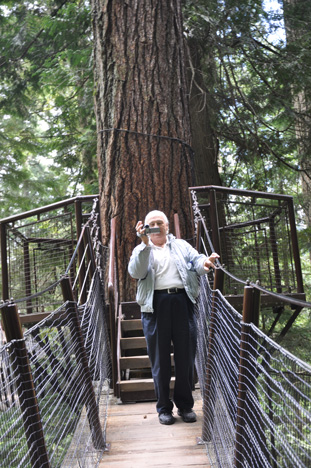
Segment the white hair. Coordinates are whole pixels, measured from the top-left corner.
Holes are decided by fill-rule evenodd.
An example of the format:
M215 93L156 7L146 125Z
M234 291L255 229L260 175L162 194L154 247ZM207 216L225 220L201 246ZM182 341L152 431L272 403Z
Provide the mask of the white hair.
M165 222L165 223L169 224L168 218L167 217L164 212L157 210L153 210L148 213L145 218L145 226L147 223L147 219L151 216L159 216L163 218Z

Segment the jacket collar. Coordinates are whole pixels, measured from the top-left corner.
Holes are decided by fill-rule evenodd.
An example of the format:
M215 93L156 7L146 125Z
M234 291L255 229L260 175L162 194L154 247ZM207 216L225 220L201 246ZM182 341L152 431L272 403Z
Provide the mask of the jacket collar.
M176 237L172 234L170 232L167 236L167 243L170 244L175 238Z

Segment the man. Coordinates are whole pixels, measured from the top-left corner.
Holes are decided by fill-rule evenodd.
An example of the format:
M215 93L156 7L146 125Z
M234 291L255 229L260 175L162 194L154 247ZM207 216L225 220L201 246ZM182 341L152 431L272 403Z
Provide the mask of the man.
M163 212L155 210L147 214L144 225L141 220L136 223L136 231L142 242L134 249L129 262L128 271L133 278L138 279L137 301L141 308L143 329L147 344L147 350L150 359L157 400L157 410L161 424L172 424L176 421L172 413L174 403L170 400L171 358L171 344L173 342L175 370L175 384L173 398L179 414L185 422L196 422L196 415L193 410L194 401L192 396L193 374L197 338L194 314L194 305L199 292L198 276L206 273L210 267L215 268L214 262L219 258L218 254L212 253L210 257L200 254L186 241L175 238L169 231L169 221ZM158 228L159 233L146 234L146 224L151 228Z

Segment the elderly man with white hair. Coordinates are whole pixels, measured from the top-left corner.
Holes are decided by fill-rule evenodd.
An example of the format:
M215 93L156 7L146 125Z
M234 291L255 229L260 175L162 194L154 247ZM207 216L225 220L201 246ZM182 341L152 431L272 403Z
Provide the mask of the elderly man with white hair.
M207 257L199 253L187 242L181 239L176 239L169 231L169 223L166 215L162 211L155 210L148 213L145 219L145 223L138 221L136 225L136 231L142 242L133 251L129 262L128 271L133 278L138 279L137 295L136 299L141 308L143 329L147 344L147 350L149 355L157 400L156 406L160 423L168 425L174 423L173 408L175 403L178 415L186 422L196 422L196 415L193 409L194 400L192 394L193 374L197 337L194 307L199 291L198 275L203 275L212 267L219 256L216 252ZM175 370L175 383L173 397L174 404L170 399L171 361L171 344L173 342ZM158 232L147 234L146 229L147 224L151 228L158 228Z

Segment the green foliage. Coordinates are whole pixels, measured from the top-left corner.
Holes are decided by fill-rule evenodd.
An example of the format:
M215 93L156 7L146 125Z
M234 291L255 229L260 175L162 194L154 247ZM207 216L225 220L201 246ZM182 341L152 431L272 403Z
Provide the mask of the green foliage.
M220 145L220 162L223 185L241 188L295 194L300 177L301 139L308 139L308 135L300 135L297 141L296 125L307 118L304 111L300 113L293 107L293 98L300 91L311 93L311 53L307 44L310 40L311 4L304 1L303 17L298 7L287 12L287 18L297 33L290 43L286 44L282 10L268 12L269 4L258 0L221 0L205 1L184 3L188 40L194 40L201 51L201 69L204 74L209 95L206 101L214 118L212 125Z
M297 2L264 2L260 0L202 0L184 2L184 15L187 39L191 47L200 58L199 66L205 82L207 96L202 95L202 105L208 106L212 129L219 143L219 164L223 185L238 188L289 194L294 197L297 223L303 226L298 233L307 299L311 297L310 231L306 203L309 197L302 190L301 175L305 176L307 186L311 186L310 152L311 148L310 130L311 74L311 2L307 0ZM284 341L284 346L310 363L310 313L306 312L300 315ZM239 245L238 252L245 261L251 254L252 244L248 241L243 254L243 246ZM263 321L267 331L276 316L270 311L265 313ZM288 319L290 311L285 311L276 330L278 334ZM198 63L196 57L192 57L194 64ZM284 13L282 7L283 3L287 6ZM300 108L296 105L299 97Z
M0 22L2 33L0 39L2 81L0 85L1 102L0 107L0 181L1 217L81 193L96 193L98 189L96 171L96 137L92 93L92 54L90 13L88 2L69 1L59 2L47 0L39 4L13 1L2 2L0 9Z
M213 133L219 144L219 164L223 185L233 187L290 194L294 196L297 219L304 218L306 211L300 176L304 174L310 186L310 149L311 55L311 1L285 2L286 38L282 2L278 2L279 8L270 9L270 3L256 0L188 0L183 2L185 35L199 56L199 71L203 75L208 93L202 96L202 105L207 105ZM93 107L92 38L90 0L45 0L34 2L3 0L0 6L0 72L0 218L81 193L85 194L98 193L96 158L96 128ZM308 292L309 290L310 252L309 229L299 231ZM299 109L294 106L294 100L303 95L304 105Z
M281 346L303 361L311 365L310 342L311 325L310 316L310 310L306 309L303 309L298 316L294 324L280 342ZM276 327L274 335L276 338L293 313L290 307L286 307L283 312L280 320ZM269 322L272 318L269 314L267 318Z
M80 193L94 193L98 191L96 160L96 133L93 106L92 45L91 17L89 1L69 1L43 0L40 4L7 0L0 6L0 23L2 33L0 39L1 61L0 152L2 213L30 207ZM220 167L224 185L259 190L270 190L295 194L302 189L299 185L301 148L298 144L295 126L299 119L305 120L308 116L299 114L293 107L292 96L303 89L310 96L311 84L310 24L311 12L310 2L302 1L286 10L287 31L292 31L290 44L286 43L282 10L269 10L269 3L264 4L261 0L191 0L183 3L185 31L188 41L194 41L201 57L200 68L205 78L208 94L206 99L213 129L220 146ZM41 180L33 176L32 169L41 162Z
M48 452L54 454L53 461L53 466L60 467L67 453L69 447L74 435L78 423L83 406L81 402L74 412L71 407L62 400L60 402L60 395L56 394L53 395L49 394L40 400L40 404L42 409L41 413L43 424L46 422L45 440ZM7 409L0 419L1 429L3 435L0 446L0 453L1 459L10 459L10 468L21 466L22 461L21 458L25 456L25 451L27 451L27 441L24 427L20 419L17 414L15 405L11 409ZM55 440L55 434L61 425L63 429L61 440ZM23 466L26 468L30 468L32 464L25 459ZM67 422L64 426L64 420Z

